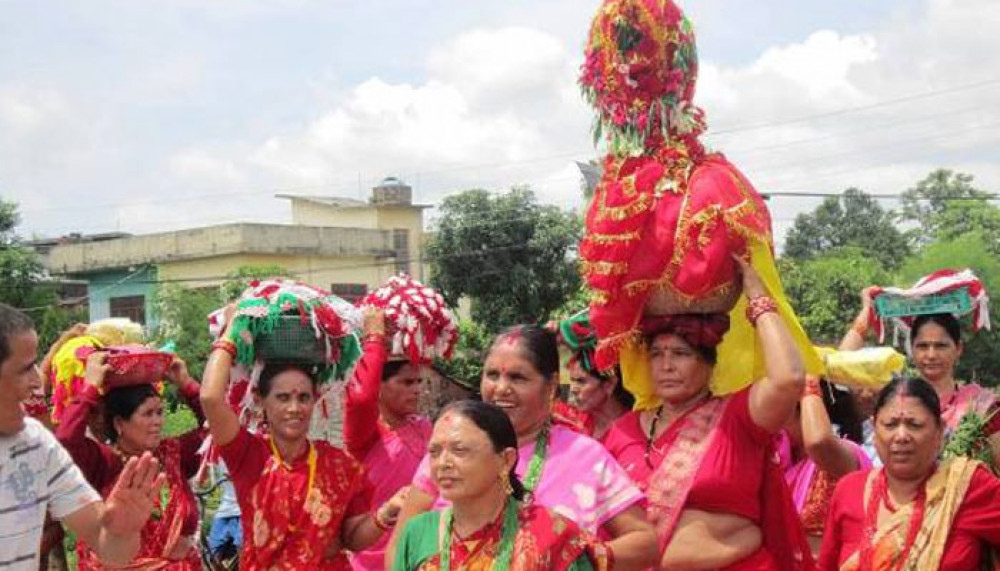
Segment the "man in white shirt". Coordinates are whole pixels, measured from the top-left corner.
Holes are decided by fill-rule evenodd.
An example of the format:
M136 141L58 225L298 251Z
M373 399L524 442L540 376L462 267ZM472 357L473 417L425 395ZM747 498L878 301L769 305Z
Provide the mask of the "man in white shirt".
M49 431L34 419L27 417L21 405L41 383L37 363L38 339L30 319L20 311L5 304L0 304L0 571L33 571L37 569L42 529L47 511L94 549L109 564L122 565L131 560L139 550L139 533L150 516L164 481L155 459L148 453L138 460L131 459L107 500L103 501L87 482L66 451Z

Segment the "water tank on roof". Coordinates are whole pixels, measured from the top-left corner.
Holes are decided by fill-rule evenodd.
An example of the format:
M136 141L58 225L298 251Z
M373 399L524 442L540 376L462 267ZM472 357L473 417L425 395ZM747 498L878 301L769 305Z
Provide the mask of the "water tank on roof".
M408 205L412 204L412 188L396 177L391 176L386 178L377 186L373 190L371 203L378 205Z

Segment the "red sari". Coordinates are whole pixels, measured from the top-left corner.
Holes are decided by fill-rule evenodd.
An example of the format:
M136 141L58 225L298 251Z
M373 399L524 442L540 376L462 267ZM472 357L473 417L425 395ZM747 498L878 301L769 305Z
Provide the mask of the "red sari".
M346 555L338 550L334 557L327 557L326 552L339 541L343 520L369 512L371 488L361 464L342 451L324 442L311 442L309 452L289 463L281 461L274 452L269 438L252 434L242 427L237 438L219 450L229 469L241 510L244 544L239 567L245 571L262 570L345 570L350 568Z
M517 515L518 523L509 570L514 571L570 571L582 569L608 570L614 564L601 542L594 541L572 521L538 505L525 505L520 508ZM421 514L410 521L400 538L393 569L409 571L441 571L441 537L445 532L441 511L432 511ZM464 538L453 533L450 554L450 568L474 571L484 571L495 568L501 549L504 514L502 510L492 523Z
M201 571L202 565L195 539L198 529L198 512L197 503L187 481L195 475L199 466L198 450L205 436L204 429L199 428L176 438L164 439L154 453L167 477L167 487L161 495L160 508L141 530L139 554L125 569L185 571ZM92 486L106 498L111 491L124 467L123 458L110 446L100 443L86 435L88 416L100 398L96 388L88 384L69 404L56 431L56 436L69 452ZM82 542L77 542L80 571L106 569L94 552ZM189 383L180 392L201 423L204 419L198 398L199 386L195 383ZM190 547L183 558L178 560L169 558L175 548L189 541Z
M1000 547L1000 482L984 466L972 464L963 458L950 461L940 466L927 484L923 523L909 554L920 569L936 569L940 571L963 571L979 569L989 546ZM818 566L823 571L853 571L861 568L860 553L866 543L865 522L874 480L881 470L869 470L845 475L837 485L833 496ZM913 504L898 507L899 525L894 518L881 523L874 536L872 549L873 571L887 570L893 567L905 543ZM937 567L928 567L928 557L937 560Z
M728 397L707 399L673 422L658 441L663 447L663 458L648 480L649 516L657 531L661 552L669 545L681 513L686 509L737 515L751 521L761 529L764 541L757 552L724 568L733 571L798 571L814 569L810 550L783 477L773 435L756 425L749 413L749 388Z
M641 416L640 411L633 411L624 415L615 422L605 436L603 442L608 451L628 474L633 481L644 493L647 491L649 479L653 472L663 461L671 436L670 431L666 431L647 446L647 435L643 430L640 420Z
M593 437L594 429L594 420L590 415L571 405L562 401L557 401L554 403L551 417L554 424L561 425L566 427L580 434Z

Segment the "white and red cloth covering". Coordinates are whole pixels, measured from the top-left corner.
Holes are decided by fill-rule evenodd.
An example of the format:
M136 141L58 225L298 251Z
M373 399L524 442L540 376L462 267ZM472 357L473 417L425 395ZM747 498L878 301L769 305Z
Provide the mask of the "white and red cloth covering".
M976 331L991 328L987 291L979 279L970 268L960 271L949 269L943 269L921 278L909 289L891 287L874 289L871 294L874 301L879 295L890 294L914 298L945 293L965 288L973 302L970 312L973 316L973 326ZM871 310L870 321L880 340L884 339L885 326L887 319L877 314L874 303ZM908 333L916 316L892 319L897 327ZM965 314L954 316L961 317Z
M359 309L327 291L304 283L289 280L269 279L252 281L236 302L236 314L233 325L237 354L231 373L228 398L230 404L240 415L242 423L252 430L259 428L261 419L260 412L254 404L253 394L264 366L253 350L253 339L258 334L269 331L277 318L286 315L299 315L304 323L308 323L326 348L326 363L316 363L314 372L320 377L320 398L335 385L332 381L348 377L360 356L358 333L361 327L361 313ZM208 315L209 330L213 339L218 339L224 325L224 307ZM329 421L333 412L324 405L317 408L322 421Z
M436 358L450 359L458 339L458 327L454 315L447 307L443 298L439 293L404 274L400 274L389 279L385 285L369 294L358 303L362 307L370 306L384 310L391 342L390 354L405 357L415 364L429 364Z

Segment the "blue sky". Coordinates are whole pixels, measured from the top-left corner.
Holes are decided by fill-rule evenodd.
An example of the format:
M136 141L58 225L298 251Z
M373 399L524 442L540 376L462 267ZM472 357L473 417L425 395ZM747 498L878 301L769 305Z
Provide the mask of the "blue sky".
M530 183L544 200L568 207L582 208L569 161L590 158L589 113L574 89L575 70L596 0L423 0L362 2L335 0L8 1L0 0L0 194L22 204L24 234L49 235L119 229L139 233L237 220L287 221L287 205L271 197L278 191L360 196L383 175L403 174L425 203L472 185L497 189ZM809 116L951 89L1000 77L1000 43L993 32L1000 24L1000 11L991 0L849 0L838 2L704 0L682 3L696 24L703 69L699 98L716 130ZM902 190L936 166L951 166L976 174L985 187L1000 184L994 121L1000 121L1000 87L993 84L838 117L714 137L709 142L729 154L762 190L814 190L833 193L853 184L874 191ZM772 202L779 232L813 200Z

